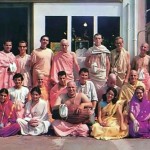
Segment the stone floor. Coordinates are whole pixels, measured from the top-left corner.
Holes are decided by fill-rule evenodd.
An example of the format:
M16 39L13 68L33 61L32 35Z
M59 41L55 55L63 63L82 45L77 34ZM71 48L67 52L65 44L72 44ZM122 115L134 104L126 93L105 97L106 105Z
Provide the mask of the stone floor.
M97 140L93 138L89 137L83 138L85 137L66 137L46 136L25 136L17 135L19 136L14 136L6 138L0 138L0 150L149 150L150 148L150 140L148 139L129 139L111 140L109 141Z

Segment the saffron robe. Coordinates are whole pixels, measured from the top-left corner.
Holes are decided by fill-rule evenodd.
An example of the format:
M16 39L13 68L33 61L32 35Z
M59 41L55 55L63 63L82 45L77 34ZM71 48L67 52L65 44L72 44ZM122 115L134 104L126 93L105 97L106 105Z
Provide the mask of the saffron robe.
M0 85L0 89L5 88L9 88L13 86L14 85L13 78L14 72L8 72L8 70L10 66L10 64L16 63L16 60L14 54L12 52L6 53L4 51L0 51L0 78L1 80Z
M50 94L50 106L52 109L54 105L56 101L56 100L60 94L63 94L67 92L66 87L65 85L65 87L61 87L60 89L59 84L60 83L57 84L51 89Z
M43 74L45 78L44 81L45 81L44 83L47 88L48 86L50 77L51 65L52 65L53 53L51 49L45 48L47 49L42 49L38 48L38 49L32 51L31 58L31 62L32 74L33 86L37 86L38 74Z
M117 50L115 49L111 51L110 59L111 65L111 73L114 73L115 74L117 79L116 81L116 85L120 87L121 87L125 79L128 68L128 65L130 65L129 54L124 48L122 48L120 54L119 52L119 56Z
M23 85L29 87L27 88L31 88L31 56L27 54L23 57L22 57L19 55L16 56L16 61L17 69L17 73L21 73L23 76L24 80L23 81Z
M72 52L66 52L66 53L61 51L57 53L54 57L52 65L51 74L51 79L57 83L58 83L58 78L57 73L60 71L65 71L67 75L67 80L70 81L74 81L73 69L74 67L74 57ZM76 71L78 71L77 69ZM79 70L79 67L78 68Z

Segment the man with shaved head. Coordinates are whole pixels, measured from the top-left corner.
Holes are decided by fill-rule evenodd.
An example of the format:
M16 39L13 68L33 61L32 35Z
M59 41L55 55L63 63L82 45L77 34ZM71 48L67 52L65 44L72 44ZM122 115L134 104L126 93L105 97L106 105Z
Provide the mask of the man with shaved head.
M146 92L148 93L150 89L150 56L146 54L148 53L147 52L149 49L149 44L147 43L142 43L141 47L140 48L140 54L134 57L132 62L131 65L132 69L136 70L138 73L138 79L140 80L145 84L146 88Z
M106 84L102 86L99 93L98 92L98 96L99 102L102 98L102 95L106 93L107 89L110 87L112 87L116 89L119 94L120 90L120 86L119 88L116 84L116 75L114 73L110 73L112 74L109 74Z
M123 85L120 92L119 99L119 100L123 106L126 102L127 104L131 99L137 86L143 86L145 89L145 86L142 82L138 80L138 74L136 70L131 70L129 77L129 82Z
M76 55L75 53L68 50L68 46L69 46L68 40L64 39L63 38L60 42L60 44L61 50L54 56L51 72L51 83L56 84L54 83L58 83L57 73L60 71L65 71L67 75L67 80L69 81L73 81L74 79L73 70L75 66L75 71L78 72L79 72L79 66L77 60Z
M88 98L84 93L77 93L76 90L76 83L72 81L71 81L67 83L67 93L63 94L62 94L57 98L53 108L51 109L55 110L59 108L58 107L62 104L66 104L68 107L74 104L79 106L78 107L77 110L80 111L86 107L92 107L92 103L91 102ZM73 135L74 136L88 136L88 134L89 130L87 125L85 124L80 123L78 124L73 124L68 122L64 120L61 120L57 119L52 122L52 125L56 134L56 135L61 136Z

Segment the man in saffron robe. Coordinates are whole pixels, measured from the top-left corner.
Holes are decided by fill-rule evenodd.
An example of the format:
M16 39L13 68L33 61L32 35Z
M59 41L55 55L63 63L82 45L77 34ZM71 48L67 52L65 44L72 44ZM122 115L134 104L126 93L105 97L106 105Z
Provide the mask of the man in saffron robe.
M75 71L78 72L79 72L79 66L77 62L76 54L74 52L70 52L68 49L69 43L68 45L68 40L64 39L62 39L60 43L61 48L60 52L57 53L54 57L52 65L51 74L51 81L54 83L58 83L57 73L60 71L65 71L67 75L67 80L70 81L74 81L74 77L73 72L74 67L75 67Z
M16 69L16 60L14 54L11 52L10 52L12 48L12 41L6 40L8 41L5 41L3 45L4 49L3 51L0 51L0 78L1 80L0 85L0 89L3 88L9 88L13 86L14 84L12 78L13 80L13 76L16 71L17 67Z
M31 56L26 53L27 49L27 42L23 41L20 41L19 44L18 48L19 50L19 55L16 56L16 57L17 73L21 73L22 74L24 79L23 84L23 85L29 87L27 88L31 88Z
M119 101L124 103L126 102L128 103L132 98L134 93L137 86L143 86L145 89L145 85L140 81L138 81L138 78L137 71L133 70L131 70L129 77L129 82L123 85L121 89L119 97Z
M120 87L125 83L129 82L128 81L128 79L130 71L130 56L128 52L123 48L123 38L121 37L116 37L115 42L116 49L112 50L111 53L110 58L111 66L111 70L110 68L111 73L115 73L117 78L117 80L116 85Z
M54 105L53 110L54 110L60 107L58 106L65 103L68 107L74 104L78 105L78 110L84 109L86 107L91 107L92 105L92 104L85 94L81 93L77 93L76 90L76 86L75 82L71 81L67 83L67 93L63 94L60 95L57 99L55 104ZM82 123L74 124L67 122L63 120L62 120L57 119L52 122L52 125L56 134L56 135L61 136L73 135L74 136L81 136L85 137L89 135L88 134L89 130L87 125Z
M15 135L20 131L20 127L18 123L16 121L17 117L16 114L15 107L11 101L9 100L8 95L8 90L4 88L0 90L0 120L1 118L0 123L0 137L6 137Z
M98 34L95 34L93 39L94 41L94 46L88 49L88 50L86 54L85 66L89 69L89 75L91 80L94 84L98 95L99 95L99 91L102 85L104 85L107 79L110 69L110 64L108 54L110 53L108 49L103 45L101 44L102 42L102 35Z
M51 49L47 48L47 46L49 43L49 37L45 35L43 35L40 40L41 44L40 48L33 50L31 56L31 65L32 73L33 87L36 86L37 86L38 76L38 74L43 74L45 78L44 80L46 82L44 83L47 88L49 88L49 83L51 67L53 55L53 53Z
M65 71L62 71L58 72L58 80L59 82L58 83L54 85L54 88L53 86L50 92L50 107L52 108L54 105L56 101L56 100L60 94L66 93L67 92L66 88L66 84L67 84L66 82L67 78L66 80L67 76L66 78L66 72Z

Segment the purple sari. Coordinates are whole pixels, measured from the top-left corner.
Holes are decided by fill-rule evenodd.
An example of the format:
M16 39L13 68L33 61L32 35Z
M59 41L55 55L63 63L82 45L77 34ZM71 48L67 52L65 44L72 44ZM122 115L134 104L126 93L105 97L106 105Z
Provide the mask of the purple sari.
M129 133L131 137L141 137L150 138L150 101L145 98L145 95L142 100L143 101L139 101L136 97L135 95L134 95L131 100L130 105L130 109L129 113L132 113L137 121L139 122L139 130L136 134L134 131L133 126L133 122L130 118L129 125Z

